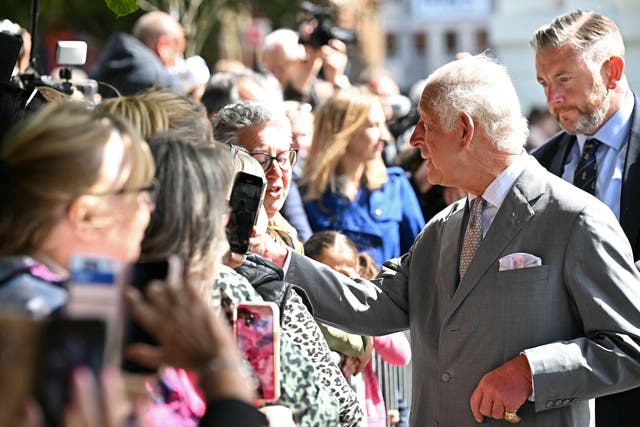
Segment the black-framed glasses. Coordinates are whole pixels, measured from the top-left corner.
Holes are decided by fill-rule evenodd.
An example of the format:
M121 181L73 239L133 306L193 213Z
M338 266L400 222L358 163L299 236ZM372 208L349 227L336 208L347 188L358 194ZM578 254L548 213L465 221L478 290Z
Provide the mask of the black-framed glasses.
M276 154L275 156L271 156L270 154L262 152L254 152L250 153L252 157L258 161L262 167L265 173L269 170L274 160L276 160L281 170L287 171L291 169L295 165L297 158L297 149L292 148Z
M137 194L143 193L147 194L149 198L149 202L155 205L159 188L159 183L157 179L153 178L149 186L136 188L124 188L117 190L104 192L94 193L86 193L87 195L98 196L109 196L116 195L116 196L136 193Z

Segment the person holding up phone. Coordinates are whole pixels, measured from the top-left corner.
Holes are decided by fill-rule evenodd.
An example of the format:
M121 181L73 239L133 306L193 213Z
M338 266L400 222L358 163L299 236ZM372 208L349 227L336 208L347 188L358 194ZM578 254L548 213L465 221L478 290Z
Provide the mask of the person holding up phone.
M90 111L81 103L65 103L48 105L23 122L5 139L0 152L0 296L0 311L8 310L26 313L34 317L45 317L60 310L67 301L67 292L64 287L70 258L75 254L108 257L126 261L137 259L143 234L154 206L152 182L154 171L154 163L145 141L125 121L110 114Z

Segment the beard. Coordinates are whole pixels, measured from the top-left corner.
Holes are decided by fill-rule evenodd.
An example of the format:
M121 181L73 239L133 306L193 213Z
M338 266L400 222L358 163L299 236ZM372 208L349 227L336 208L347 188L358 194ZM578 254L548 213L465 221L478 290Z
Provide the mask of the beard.
M575 121L571 123L564 123L559 120L559 113L556 109L555 116L556 120L561 128L566 132L573 135L580 134L590 135L596 132L606 120L610 105L607 89L604 85L594 85L586 104L584 107L578 107L577 105L569 106L577 109L579 114Z

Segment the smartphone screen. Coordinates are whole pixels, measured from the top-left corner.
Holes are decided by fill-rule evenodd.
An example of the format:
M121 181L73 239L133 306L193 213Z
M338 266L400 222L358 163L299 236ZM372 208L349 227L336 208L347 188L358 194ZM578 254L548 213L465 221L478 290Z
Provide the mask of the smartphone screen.
M279 312L277 304L266 302L264 303L241 303L236 306L234 318L234 333L237 344L254 371L256 382L256 393L261 402L271 402L277 400L280 394L279 373Z
M138 261L132 264L129 268L127 274L127 281L129 285L134 287L140 291L144 297L146 289L150 282L154 280L160 280L164 282L169 286L181 283L181 263L178 257L174 256L167 259ZM127 316L127 320L125 324L125 336L123 348L130 344L137 343L143 343L153 345L157 345L157 343L131 316ZM137 373L151 373L156 371L142 366L131 360L123 356L122 367L125 371Z
M238 172L235 178L230 198L230 209L229 220L227 226L227 237L232 252L243 254L249 252L249 240L253 228L257 220L261 205L263 200L265 188L265 183L262 177L242 172Z
M73 370L78 366L86 366L98 377L104 363L106 332L106 324L104 320L96 319L55 319L47 322L44 326L40 349L40 360L37 372L36 395L42 409L47 426L56 426L61 425L63 414L70 398L70 381Z
M70 279L67 285L68 295L68 301L64 309L65 317L76 319L102 319L106 321L107 327L107 361L111 363L118 363L120 359L120 349L122 337L122 315L123 311L122 300L123 283L122 278L124 263L114 259L80 255L74 255L69 262Z

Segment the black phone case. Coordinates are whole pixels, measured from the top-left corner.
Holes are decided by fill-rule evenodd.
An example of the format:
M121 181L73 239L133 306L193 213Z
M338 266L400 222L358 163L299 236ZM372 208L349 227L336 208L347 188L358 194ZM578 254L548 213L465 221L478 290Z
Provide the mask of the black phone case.
M103 366L106 340L106 324L104 320L84 319L53 319L46 323L42 334L40 360L38 365L36 389L36 396L40 404L47 426L56 427L60 425L64 411L70 399L70 382L73 369L79 366L86 366L98 377Z
M144 295L148 284L154 280L166 280L169 273L169 262L166 260L156 260L154 261L140 261L132 264L129 273L129 284L137 289ZM156 340L150 335L129 315L125 327L125 338L123 348L130 344L137 343L143 343L153 345L157 345ZM123 354L122 363L122 369L128 372L139 373L153 373L155 370L143 366L127 358Z
M262 178L258 176L242 172L237 172L230 198L230 209L229 220L226 231L231 251L237 253L243 254L249 252L249 240L253 227L256 222L262 202L265 184Z

